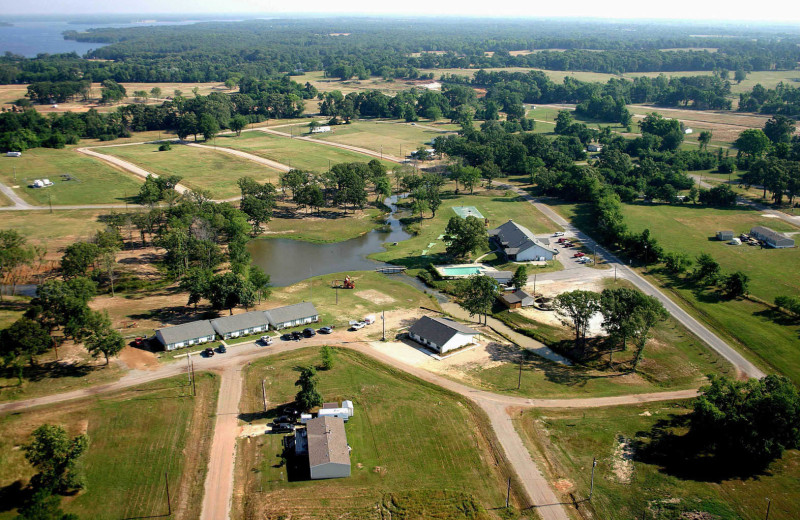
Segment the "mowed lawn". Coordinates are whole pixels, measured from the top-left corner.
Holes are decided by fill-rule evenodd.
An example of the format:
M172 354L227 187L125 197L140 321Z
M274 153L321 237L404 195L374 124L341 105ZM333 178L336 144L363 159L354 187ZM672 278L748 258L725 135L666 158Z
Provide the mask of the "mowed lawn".
M179 145L175 144L170 151L158 152L158 145L152 144L96 148L95 151L124 159L160 176L177 175L182 177L181 184L190 189L201 189L210 191L212 197L219 199L235 197L240 194L237 182L240 177L249 176L260 182L272 182L277 185L279 171L243 158L209 149Z
M427 267L431 262L438 263L449 260L445 257L445 245L443 240L439 237L445 233L445 229L450 218L456 216L452 206L473 206L479 210L483 216L489 220L489 228L495 228L511 219L536 233L551 233L562 228L553 223L533 206L514 193L497 190L480 190L473 195L456 196L451 193L443 195L442 205L438 210L435 217L431 217L431 212L427 210L423 219L410 219L413 227L418 231L416 235L396 245L387 245L387 251L371 255L376 260L394 263L416 269ZM486 251L473 254L474 258Z
M51 213L47 210L27 211L4 211L0 216L0 229L4 230L13 229L26 237L30 243L45 244L50 251L55 251L55 244L63 245L65 238L67 244L76 239L86 239L106 226L98 220L99 215L108 213L108 210L98 210L61 210Z
M86 488L75 497L63 500L63 509L82 518L109 519L153 517L166 515L165 472L168 476L174 518L189 519L199 518L218 387L217 376L201 372L197 378L197 396L192 398L184 377L162 380L118 393L0 416L0 486L14 486L18 480L23 486L34 473L18 446L29 442L31 432L43 423L65 426L71 436L86 432L90 440L89 448L81 460L85 473ZM2 519L15 518L12 508L16 504L6 503L0 515Z
M444 132L430 129L423 122L413 125L403 122L391 122L363 120L346 125L331 126L332 132L313 134L311 138L359 147L402 158L408 156L411 152L428 143L439 136L448 135Z
M244 132L238 137L232 135L216 137L216 145L228 147L243 151L284 164L293 168L320 172L327 171L329 167L338 163L353 162L368 162L377 158L352 151L316 143L305 140L271 134L259 131ZM389 170L397 164L387 161L383 161ZM279 131L289 131L281 127ZM303 132L306 127L300 127Z
M576 410L529 410L515 424L535 458L542 461L550 482L558 482L563 502L582 501L589 495L591 461L597 457L592 501L580 503L581 509L587 508L592 517L613 520L680 518L712 518L720 520L764 520L768 498L772 499L769 520L793 520L800 517L800 452L789 451L763 474L745 478L731 477L705 480L693 470L706 468L706 463L700 463L694 468L671 468L669 454L662 454L661 464L645 456L640 443L648 443L650 429L659 422L679 420L691 411L689 402L676 402ZM707 515L681 516L670 509L680 508L687 512L705 512ZM623 454L622 446L629 446L633 453ZM680 435L685 432L685 427L673 430ZM662 516L654 516L660 510Z
M295 480L280 461L282 435L269 435L250 441L240 441L237 459L238 493L243 519L286 517L295 519L326 518L418 518L479 519L490 518L486 510L505 505L506 481L499 474L485 436L485 420L468 401L352 351L336 349L334 368L319 372L318 388L325 402L351 399L356 413L345 426L348 444L352 447L351 457L352 473L350 477L325 481ZM309 348L256 361L247 368L241 412L254 420L274 417L276 407L293 401L296 391L297 367L320 364L319 348ZM271 411L263 415L261 380L266 380L266 395Z
M15 192L29 202L36 205L64 205L121 203L137 194L142 183L139 179L130 174L125 173L97 159L81 154L70 148L60 149L37 148L25 151L21 157L14 158L0 157L0 178L7 186L19 186ZM34 180L48 178L55 185L45 188L31 188ZM69 175L72 180L67 180L61 175Z

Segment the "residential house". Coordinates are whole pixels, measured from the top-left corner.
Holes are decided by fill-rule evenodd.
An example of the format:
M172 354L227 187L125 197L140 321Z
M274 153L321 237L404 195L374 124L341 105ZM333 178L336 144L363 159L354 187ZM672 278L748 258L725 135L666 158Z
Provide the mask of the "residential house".
M215 331L208 320L200 320L179 325L158 329L154 335L164 347L168 351L200 344L206 343L215 339Z
M557 251L549 246L549 240L536 238L531 231L509 219L509 221L502 225L489 231L489 235L509 260L521 262L528 261L539 261L552 260Z
M320 319L318 313L314 305L310 302L304 302L296 304L280 307L264 311L271 326L277 330L316 322Z
M225 339L236 338L266 331L269 327L269 321L264 311L252 311L246 313L227 316L211 320L211 324L218 335Z
M511 309L523 307L528 307L534 305L534 297L523 290L517 290L513 292L504 293L499 296L499 298L507 307Z
M423 316L409 329L408 333L410 338L419 343L432 348L443 354L448 351L460 348L475 342L476 338L480 333L466 326L451 320L443 318L435 318Z
M311 479L323 479L349 477L351 473L350 448L348 444L343 419L335 417L319 417L306 421L306 429L299 429L295 431L295 455L308 455L310 474Z

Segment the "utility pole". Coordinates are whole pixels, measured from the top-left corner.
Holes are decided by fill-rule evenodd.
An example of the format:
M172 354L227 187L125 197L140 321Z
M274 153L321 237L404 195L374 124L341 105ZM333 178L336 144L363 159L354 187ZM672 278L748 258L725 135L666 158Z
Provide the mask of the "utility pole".
M264 410L265 414L267 411L267 403L265 385L265 379L262 379L262 395Z
M187 354L186 358L187 360L187 375L189 384L193 383L192 382L191 367L190 354Z
M593 458L592 468L591 473L590 492L589 495L588 500L591 501L593 493L594 479L595 468L597 464L596 458Z
M518 384L517 389L518 391L521 387L522 366L522 356L519 361L519 369Z
M383 326L382 333L382 341L386 341L385 326L385 310L382 310L382 317L381 315L382 323L382 328Z
M196 396L196 382L194 369L193 364L193 360L191 363L191 377L193 393L193 396Z
M48 192L48 196L50 212L51 214L53 213L52 204L52 200L51 193Z
M168 516L171 516L171 503L169 490L168 481L168 474L169 473L165 472L165 487L168 505Z
M536 291L536 280L537 274L534 274L534 280L533 295L535 299Z
M511 478L508 478L507 491L506 504L506 508L508 508L509 507L510 499L511 481Z
M338 305L338 293L339 287L338 284L335 288L336 300L336 305Z
M380 157L382 161L383 159L383 152L382 150L383 148L381 144L380 151Z
M617 267L615 263L614 268L614 280L617 281Z
M770 498L766 498L767 504L768 504L767 507L765 520L768 520L769 518L770 511L771 505L771 500Z

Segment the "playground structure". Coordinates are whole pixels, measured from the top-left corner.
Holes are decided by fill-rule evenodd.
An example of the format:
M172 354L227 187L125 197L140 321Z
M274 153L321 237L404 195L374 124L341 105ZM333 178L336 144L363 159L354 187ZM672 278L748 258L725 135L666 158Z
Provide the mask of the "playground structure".
M337 289L335 288L346 289L355 289L355 283L348 274L343 280L332 280L331 287Z

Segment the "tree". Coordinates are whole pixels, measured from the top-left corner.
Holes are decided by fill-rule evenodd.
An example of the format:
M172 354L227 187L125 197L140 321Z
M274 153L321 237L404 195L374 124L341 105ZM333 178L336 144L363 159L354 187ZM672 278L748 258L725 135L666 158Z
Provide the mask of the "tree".
M236 133L237 137L241 135L242 130L247 126L248 122L247 118L239 114L238 114L230 120L229 127Z
M93 357L97 357L101 354L105 355L106 365L109 365L109 357L118 355L125 346L125 340L119 332L109 327L93 333L85 342L86 348Z
M749 277L744 273L740 271L737 271L725 277L724 282L724 290L727 296L731 298L736 298L747 295L749 291Z
M67 247L61 261L61 267L62 275L66 278L70 278L78 276L84 276L90 267L94 265L101 253L100 248L95 244L87 242L76 242Z
M180 289L189 293L187 305L193 305L196 311L197 305L202 298L209 294L210 288L210 282L213 276L213 270L205 268L193 267L188 270L181 279L179 285Z
M7 366L16 366L19 383L22 383L23 370L22 368L23 360L27 359L31 367L35 365L37 356L47 352L53 343L48 331L37 321L25 317L21 317L6 329L0 332L0 357Z
M512 278L512 283L514 287L518 290L527 284L528 274L526 265L519 265L516 270Z
M697 265L694 271L694 277L699 281L708 284L715 284L720 274L721 269L719 263L715 261L711 255L707 253L701 253L697 258Z
M471 194L473 193L474 187L480 183L481 176L481 172L479 168L474 167L470 166L465 166L461 168L461 174L459 178L465 189L469 189Z
M640 300L634 309L633 334L636 344L637 350L633 365L632 370L636 371L642 358L650 330L660 321L666 320L669 316L668 312L657 298L640 293Z
M747 463L760 468L782 455L785 450L800 447L800 395L795 385L783 376L769 375L759 380L753 379L743 381L712 375L710 384L702 389L702 395L695 400L690 418L689 436L696 442L698 447L724 460L730 457L734 460Z
M795 120L783 115L774 115L764 124L763 132L773 144L782 143L788 143L795 130L796 124Z
M483 314L486 323L486 317L491 310L499 290L497 282L494 278L483 275L473 275L466 279L459 282L456 288L457 295L460 305L469 312L470 316Z
M83 484L81 476L76 466L78 460L88 447L88 438L83 434L70 439L64 429L60 426L45 424L34 430L32 441L22 447L26 460L39 472L31 478L31 484L34 489L46 490L52 493L63 493L82 488Z
M759 157L770 148L770 140L764 132L760 129L748 129L741 132L738 137L733 143L736 148L743 153L752 157Z
M737 83L737 84L741 83L741 81L745 80L747 76L747 72L744 70L740 68L741 69L737 69L734 73L734 79Z
M250 307L254 304L255 298L255 292L250 282L244 279L240 276L232 272L227 272L213 277L210 281L208 297L214 310L219 310L227 308L232 316L232 308L240 305L246 308Z
M590 319L594 314L600 310L600 295L592 291L576 290L559 294L553 301L553 306L557 315L565 325L571 325L575 332L576 345L583 350L585 347L585 339Z
M32 250L26 246L26 238L15 230L0 230L0 280L4 280L11 273L20 266L29 262L33 258ZM0 291L0 301L2 301L2 291Z
M116 270L116 249L107 249L102 254L102 264L106 271L109 281L111 290L111 294L112 298L115 296L114 285Z
M160 87L156 86L150 90L150 94L153 98L157 99L161 97L162 93L162 89Z
M219 133L220 129L219 124L215 118L210 114L203 114L199 121L198 128L199 132L203 134L204 140L207 141L215 137Z
M317 383L316 368L308 366L301 369L300 376L295 385L301 388L295 398L296 402L303 410L307 411L317 406L321 406L323 402L322 398L317 389Z
M687 271L693 262L687 253L682 252L668 252L663 255L667 270L675 274L682 274Z
M52 495L48 490L36 490L31 495L25 502L25 503L18 511L19 515L15 520L79 520L78 515L64 513L60 508L60 497Z
M569 110L560 110L557 115L555 121L556 125L554 130L556 134L561 134L565 133L570 126L574 123L574 121Z
M455 216L450 218L446 227L444 240L449 243L446 247L446 251L448 255L454 258L463 258L477 250L488 247L488 235L483 221L473 216L469 216L465 218Z
M702 150L707 150L707 147L712 138L712 131L709 130L705 130L700 132L698 136L699 148Z
M268 298L270 294L270 275L266 274L258 265L250 265L248 272L248 280L252 287L257 297L258 303L261 303L262 299Z
M125 88L115 81L111 79L107 79L102 82L101 95L101 103L111 103L121 101L127 94Z
M621 350L627 350L627 339L633 336L634 330L635 310L640 303L642 294L637 290L625 288L615 288L613 289L604 289L600 295L599 310L603 316L602 328L608 333L610 338L621 342ZM609 350L609 366L613 365L613 343Z
M333 368L335 360L334 355L334 351L329 345L324 345L320 350L322 362L320 367L324 370L329 370Z

